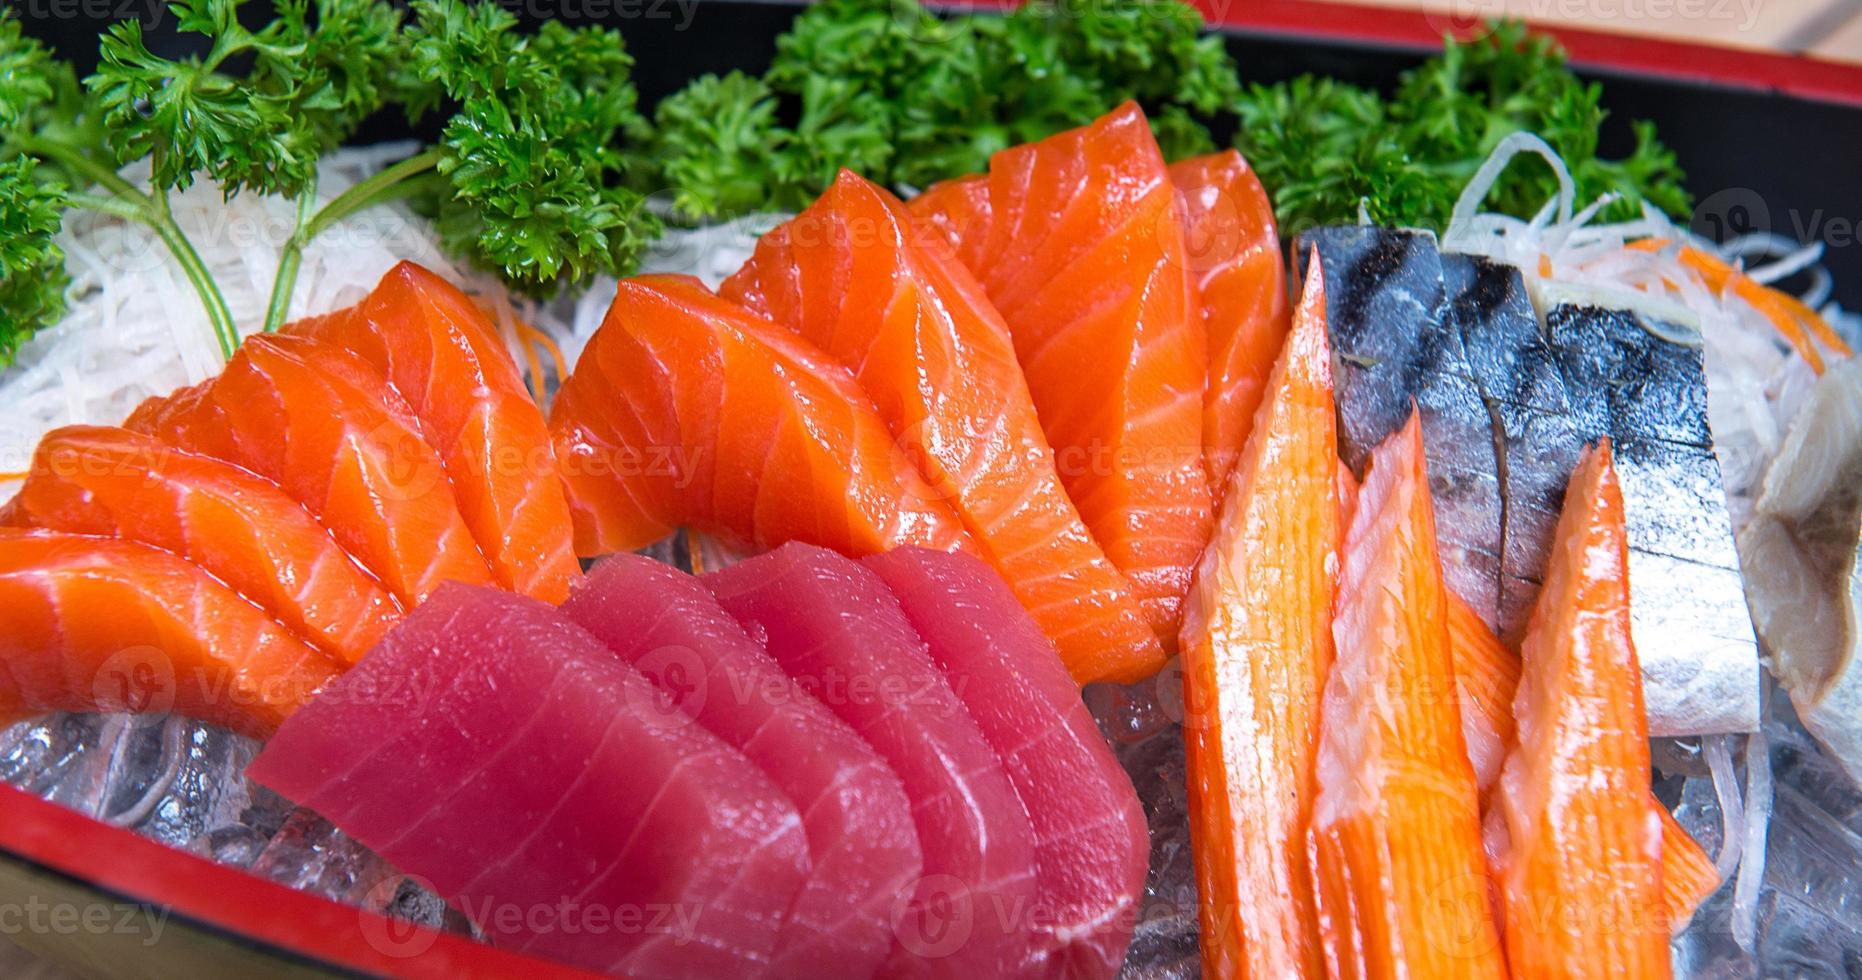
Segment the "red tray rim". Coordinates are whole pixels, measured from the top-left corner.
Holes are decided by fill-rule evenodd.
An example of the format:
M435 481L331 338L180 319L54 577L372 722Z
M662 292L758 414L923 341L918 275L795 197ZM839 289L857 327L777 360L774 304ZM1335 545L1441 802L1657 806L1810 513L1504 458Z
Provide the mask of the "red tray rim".
M246 944L262 944L334 970L432 980L521 976L543 980L579 980L593 975L476 942L469 938L400 922L285 886L157 842L0 783L0 850L72 879L84 887L125 902L159 907L175 918Z

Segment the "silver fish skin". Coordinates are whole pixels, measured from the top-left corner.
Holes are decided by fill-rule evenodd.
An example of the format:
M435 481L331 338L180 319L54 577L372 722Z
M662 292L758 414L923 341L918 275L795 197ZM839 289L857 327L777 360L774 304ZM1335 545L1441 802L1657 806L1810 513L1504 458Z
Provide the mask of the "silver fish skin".
M1568 479L1586 445L1611 437L1625 494L1634 632L1642 662L1651 733L1672 735L1751 730L1758 722L1757 652L1706 411L1705 375L1699 350L1657 339L1632 312L1553 304L1541 317L1518 269L1477 257L1440 253L1429 233L1360 227L1322 228L1300 235L1296 256L1316 247L1325 267L1330 332L1336 355L1341 454L1354 469L1403 422L1413 399L1422 420L1447 581L1491 626L1513 643L1522 636L1540 587Z

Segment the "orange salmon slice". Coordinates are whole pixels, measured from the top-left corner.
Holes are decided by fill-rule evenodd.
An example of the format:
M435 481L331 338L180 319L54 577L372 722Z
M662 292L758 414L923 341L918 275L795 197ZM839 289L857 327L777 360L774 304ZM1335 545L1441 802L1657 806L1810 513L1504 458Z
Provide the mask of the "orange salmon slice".
M1498 789L1507 838L1498 861L1507 950L1516 977L1667 977L1670 971L1669 930L1661 883L1661 823L1649 801L1650 761L1640 673L1630 632L1627 554L1622 497L1607 441L1585 453L1570 483L1541 593L1522 644L1522 675L1514 703L1516 745L1506 760Z
M0 718L54 710L176 712L261 738L336 675L340 666L302 641L290 630L192 564L172 554L132 542L69 533L0 527Z
M1180 198L1189 266L1207 338L1209 366L1203 413L1205 467L1209 484L1219 496L1246 443L1268 379L1288 331L1292 313L1287 296L1286 269L1270 200L1257 177L1240 153L1232 150L1185 159L1168 167L1168 175Z
M1505 977L1507 968L1491 903L1491 884L1482 845L1478 787L1461 732L1446 620L1446 606L1419 424L1413 413L1407 425L1376 451L1347 535L1333 618L1336 657L1322 701L1316 777L1318 792L1310 826L1309 855L1315 879L1319 925L1329 975L1334 978Z
M413 412L379 372L340 347L302 336L277 334L248 337L218 379L142 405L125 425L185 450L227 460L273 481L314 515L349 553L373 573L404 606L411 607L447 579L482 585L492 584L489 566L462 518L440 458L424 438Z
M1168 648L1175 645L1192 571L1207 542L1213 511L1203 461L1203 407L1209 365L1203 324L1192 294L1188 256L1174 189L1143 112L1130 101L1088 126L1002 151L992 158L988 175L933 189L913 203L913 211L953 238L955 249L1005 319L1064 487L1111 562L1129 579L1150 623Z
M439 453L461 514L500 586L551 603L561 602L580 576L568 508L545 421L491 319L454 286L417 264L402 262L393 268L364 302L338 314L293 323L284 332L315 338L350 351L381 373L417 416L424 436Z
M644 547L682 525L716 535L740 547L762 550L796 539L857 556L911 544L943 550L977 550L957 515L915 468L848 371L791 333L683 276L641 276L621 282L613 305L555 400L550 422L574 517L578 552L586 556Z
M1181 647L1192 840L1197 873L1204 973L1211 977L1322 978L1325 974L1304 835L1315 793L1313 763L1321 693L1333 656L1331 610L1341 518L1330 349L1327 342L1323 282L1315 260L1290 334L1269 381L1217 522L1213 539L1198 568L1186 607Z
M1136 682L1163 666L1164 652L1129 587L1094 540L1062 487L1005 325L976 282L937 234L914 219L890 193L845 170L831 188L805 212L764 236L749 263L724 283L720 294L790 329L850 371L924 479L956 513L979 547L1060 652L1076 682Z
M8 524L106 537L117 537L166 551L194 563L327 654L346 664L359 660L399 618L402 606L340 547L330 533L275 484L229 463L176 449L146 435L111 427L71 426L48 433L37 448L30 473L8 513Z

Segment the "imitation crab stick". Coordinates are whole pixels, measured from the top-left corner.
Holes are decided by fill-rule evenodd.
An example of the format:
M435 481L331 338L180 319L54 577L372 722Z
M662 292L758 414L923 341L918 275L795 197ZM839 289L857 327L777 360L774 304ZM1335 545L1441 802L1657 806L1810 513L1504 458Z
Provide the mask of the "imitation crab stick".
M1661 891L1661 825L1646 797L1651 767L1640 673L1630 631L1627 545L1621 492L1607 442L1587 452L1570 482L1547 574L1522 647L1523 674L1514 704L1518 743L1505 761L1499 791L1507 838L1498 861L1507 952L1516 977L1664 977L1669 974L1668 923Z
M1310 851L1322 948L1332 978L1439 977L1499 978L1506 972L1482 842L1477 781L1466 751L1455 701L1446 609L1419 423L1413 414L1405 427L1377 450L1348 533L1334 610L1336 657L1323 696L1316 768L1318 791L1310 826Z
M1315 260L1290 336L1266 386L1267 392L1189 596L1181 642L1192 839L1201 901L1202 952L1206 976L1324 977L1304 834L1314 794L1313 757L1321 690L1332 658L1331 605L1339 539L1340 509L1331 356L1326 337L1324 284Z

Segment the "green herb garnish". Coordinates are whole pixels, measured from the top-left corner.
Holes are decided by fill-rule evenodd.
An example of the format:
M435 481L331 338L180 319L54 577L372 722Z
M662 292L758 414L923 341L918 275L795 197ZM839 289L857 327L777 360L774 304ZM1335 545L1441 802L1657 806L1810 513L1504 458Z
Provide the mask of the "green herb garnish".
M795 209L823 190L842 166L885 184L922 187L939 179L984 169L993 152L1088 122L1131 97L1145 103L1166 153L1176 157L1212 146L1204 121L1241 97L1235 71L1217 37L1201 35L1201 15L1179 0L1034 0L1008 14L938 18L911 0L824 0L805 11L779 40L773 65L762 79L739 75L700 78L658 106L653 139L640 156L659 186L669 191L676 213L687 221L728 216L764 208Z
M1469 42L1447 41L1442 55L1405 74L1394 97L1311 76L1272 86L1254 86L1235 104L1241 121L1235 141L1271 193L1282 232L1290 235L1310 226L1357 222L1361 210L1374 224L1442 229L1462 188L1503 138L1520 130L1536 133L1561 155L1570 169L1581 203L1614 191L1621 198L1603 213L1605 220L1637 216L1644 200L1671 214L1685 213L1690 203L1673 155L1656 140L1652 125L1635 123L1635 148L1627 159L1612 162L1597 156L1597 135L1606 114L1600 107L1600 85L1583 83L1568 69L1564 52L1549 38L1529 34L1522 24L1510 22L1495 25L1487 37ZM1558 190L1555 176L1544 166L1510 167L1490 194L1485 206L1514 215L1528 217Z

